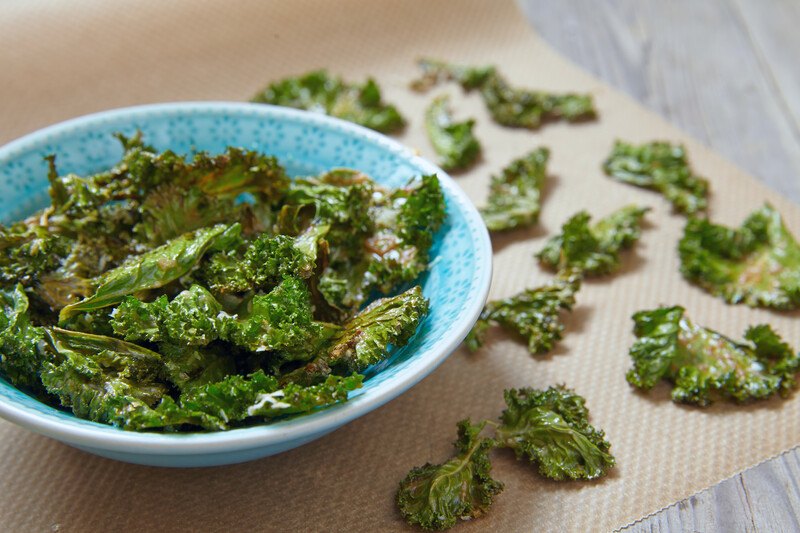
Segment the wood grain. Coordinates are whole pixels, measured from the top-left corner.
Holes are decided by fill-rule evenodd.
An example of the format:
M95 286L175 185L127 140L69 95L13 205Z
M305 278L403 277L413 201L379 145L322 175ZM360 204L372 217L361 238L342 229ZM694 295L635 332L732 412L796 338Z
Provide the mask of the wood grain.
M565 56L670 120L792 200L800 204L800 70L797 53L800 48L800 3L784 0L705 0L701 2L690 0L611 0L600 2L589 0L519 0L522 10L539 35ZM625 532L749 532L800 531L800 449L796 448L627 526Z

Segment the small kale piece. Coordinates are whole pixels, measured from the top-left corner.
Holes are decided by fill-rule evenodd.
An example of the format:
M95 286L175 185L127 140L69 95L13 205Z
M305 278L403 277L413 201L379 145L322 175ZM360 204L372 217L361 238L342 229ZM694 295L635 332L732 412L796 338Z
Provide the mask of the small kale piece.
M197 386L182 394L177 402L166 396L155 408L139 405L129 413L123 429L140 430L162 428L176 430L184 426L198 426L208 430L224 430L235 424L249 419L266 420L306 413L348 400L348 393L361 387L363 377L356 374L348 377L330 376L321 384L305 387L294 384L279 385L277 379L260 370L248 376L230 375L218 382Z
M209 258L200 268L198 277L216 293L224 294L245 292L251 290L267 290L278 284L284 276L292 276L307 279L314 273L316 266L319 244L329 231L329 225L318 224L310 226L301 234L295 237L281 234L277 235L262 234L246 245L231 249L225 249L213 254Z
M325 352L304 366L286 375L282 381L310 384L317 382L332 372L341 375L364 371L370 366L385 360L389 353L390 346L403 347L415 333L421 321L427 314L429 307L428 301L424 297L420 286L416 286L399 295L380 299L373 302L348 321L342 327L330 340Z
M550 153L549 149L541 147L512 162L502 170L502 174L492 176L487 206L480 210L487 227L490 231L502 231L530 226L537 222L541 206L541 195L546 177L546 168Z
M462 122L455 122L450 107L450 100L448 96L443 95L434 99L425 112L425 125L428 137L435 151L439 157L438 163L444 170L462 170L471 166L477 159L481 151L481 146L473 132L475 122L473 118Z
M130 410L153 405L166 395L167 387L157 380L161 361L160 355L144 348L115 338L71 331L58 328L45 328L47 349L54 354L51 361L44 362L41 374L42 382L48 392L58 396L63 406L70 407L76 416L98 422L125 427Z
M111 324L115 334L129 341L168 342L193 346L204 346L217 339L224 328L225 318L230 318L223 311L221 304L202 286L194 285L178 294L170 302L165 294L148 304L128 295L112 313Z
M228 340L253 352L275 351L279 353L282 361L310 360L325 346L326 342L340 330L340 326L313 321L311 297L308 289L303 281L295 277L287 277L268 294L254 296L247 307L246 312L235 320L227 319L227 331L225 335Z
M20 282L25 286L34 286L45 273L57 269L72 248L72 240L64 236L50 232L44 227L33 225L16 224L9 228L0 227L0 285L13 286Z
M279 105L323 113L362 125L380 132L389 133L399 130L405 125L405 121L396 108L392 105L382 102L380 88L371 77L362 85L347 83L340 78L332 76L325 70L317 70L298 77L291 77L271 84L252 98L251 102Z
M44 347L45 330L31 324L29 309L29 300L23 289L22 285L18 284L14 289L0 290L0 302L3 312L0 316L0 369L7 378L16 386L22 386L38 392L41 388L39 375L42 365L46 358Z
M367 266L368 275L361 290L366 294L375 289L384 294L389 294L397 287L412 282L428 268L429 252L434 236L446 218L446 207L441 185L436 175L425 175L420 178L410 180L406 186L395 190L382 198L372 211L376 220L375 233L366 240L365 245L368 259Z
M544 391L529 388L508 390L504 393L507 409L501 414L501 424L496 431L495 438L498 446L512 448L518 458L527 457L530 461L538 464L540 473L545 476L556 480L571 479L595 479L604 475L615 463L614 457L609 453L610 445L604 438L604 432L595 428L588 423L589 414L582 397L563 387L551 387Z
M640 237L642 219L649 209L632 205L621 208L590 226L591 216L585 211L581 211L569 219L562 227L562 233L549 239L536 256L543 265L554 270L573 269L579 271L586 276L609 274L620 267L619 252L632 246Z
M488 454L495 444L494 440L479 435L486 422L474 425L467 419L458 423L458 438L454 443L457 453L453 458L442 464L426 464L412 469L400 484L396 497L397 504L404 519L409 523L430 530L443 530L454 526L458 520L468 520L485 514L491 506L495 496L503 490L504 485L490 476L491 466Z
M528 341L528 348L531 354L542 354L551 350L556 342L561 339L564 327L559 318L561 310L570 310L575 302L575 293L580 289L581 277L577 272L565 271L552 281L540 287L529 289L507 299L488 302L475 325L465 341L468 348L474 351L483 345L485 333L493 321L502 327L517 333Z
M545 121L562 119L572 122L593 119L596 115L591 95L570 93L558 94L512 87L504 78L499 75L492 76L480 87L480 91L490 113L495 121L503 126L533 129L539 128Z
M198 263L205 253L215 246L222 246L226 240L238 238L241 227L237 224L231 225L220 224L185 234L139 256L133 256L122 265L103 274L95 281L97 286L93 295L78 302L68 305L61 310L59 317L61 322L78 313L115 305L121 302L125 296L144 290L158 288L185 275Z
M565 94L556 94L512 87L494 66L483 66L477 67L451 64L429 59L424 59L418 62L423 72L422 78L412 83L412 88L423 91L441 82L451 80L460 84L464 90L479 90L490 113L496 122L505 126L535 129L541 126L543 122L562 118L571 122L594 118L596 114L590 95L569 93Z
M633 315L637 339L629 351L634 366L627 374L627 381L640 389L650 389L663 379L673 382L672 399L677 402L706 406L711 403L714 393L739 402L768 398L777 392L785 394L795 386L795 375L800 369L800 355L794 353L768 325L750 327L745 334L745 342L737 342L714 331L698 325L685 316L685 308L674 306L639 312Z
M715 224L705 219L690 219L685 227L684 235L679 244L681 271L685 278L733 304L742 303L752 307L765 307L783 310L791 310L800 307L800 246L783 221L778 211L768 204L749 215L740 228L735 229Z
M603 167L606 174L619 181L637 186L655 190L664 195L672 203L674 210L687 214L693 214L706 210L709 187L708 181L692 172L683 146L659 141L644 144L639 146L617 141L608 159L604 162Z

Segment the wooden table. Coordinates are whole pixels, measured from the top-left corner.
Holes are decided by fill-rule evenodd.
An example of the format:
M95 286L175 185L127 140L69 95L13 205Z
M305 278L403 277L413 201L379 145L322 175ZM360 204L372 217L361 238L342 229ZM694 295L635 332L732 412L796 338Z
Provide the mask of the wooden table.
M603 0L517 0L536 32L562 54L613 86L625 92L702 141L785 196L800 204L800 30L800 3L790 0ZM670 531L730 532L735 531L800 531L800 449L795 448L626 527L629 532Z

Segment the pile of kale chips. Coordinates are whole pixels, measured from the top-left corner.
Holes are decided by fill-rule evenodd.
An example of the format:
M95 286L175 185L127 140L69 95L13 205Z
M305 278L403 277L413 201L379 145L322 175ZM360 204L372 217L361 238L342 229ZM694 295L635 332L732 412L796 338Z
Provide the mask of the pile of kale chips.
M80 417L133 430L218 430L309 411L346 400L349 392L361 386L364 369L386 358L388 345L405 345L429 309L415 280L427 267L433 236L445 218L444 198L436 175L417 177L400 189L386 189L357 171L340 169L312 178L291 180L274 157L232 147L216 157L202 152L191 158L145 145L139 135L120 137L124 156L113 169L90 176L60 175L51 156L49 177L52 205L24 220L0 229L0 297L4 312L0 319L0 371L16 386L55 406L67 407Z

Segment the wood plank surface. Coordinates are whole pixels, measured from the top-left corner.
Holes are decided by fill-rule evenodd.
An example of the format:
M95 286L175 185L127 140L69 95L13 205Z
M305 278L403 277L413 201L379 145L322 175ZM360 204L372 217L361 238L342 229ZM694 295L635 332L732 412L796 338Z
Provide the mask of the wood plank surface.
M684 129L774 189L800 204L800 16L800 2L789 0L672 0L668 2L657 0L559 0L518 0L523 12L538 34L563 55ZM653 514L625 528L625 532L800 532L800 449L796 448Z

